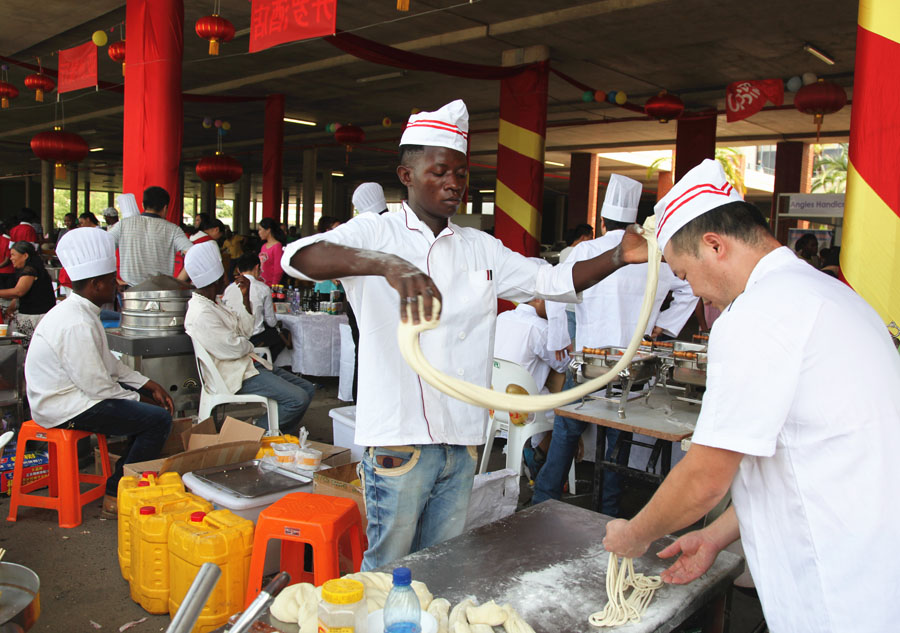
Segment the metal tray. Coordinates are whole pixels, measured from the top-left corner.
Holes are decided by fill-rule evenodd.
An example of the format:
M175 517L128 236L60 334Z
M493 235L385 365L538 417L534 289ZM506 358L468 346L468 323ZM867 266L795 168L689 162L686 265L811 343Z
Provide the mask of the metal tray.
M609 347L599 348L600 354L577 352L573 354L573 363L580 366L584 378L591 379L604 375L620 360L622 353L626 348L609 346ZM637 351L627 367L619 374L625 374L632 379L633 383L637 384L650 379L657 375L660 362L659 357L654 354L643 351Z
M260 460L255 459L226 466L220 466L194 471L193 475L199 479L219 489L243 498L254 498L298 488L306 483L310 483L313 479L298 475L294 477L282 474L276 471L261 471L259 467Z
M0 631L28 631L35 623L40 615L40 581L36 573L24 566L8 562L0 562L0 609Z

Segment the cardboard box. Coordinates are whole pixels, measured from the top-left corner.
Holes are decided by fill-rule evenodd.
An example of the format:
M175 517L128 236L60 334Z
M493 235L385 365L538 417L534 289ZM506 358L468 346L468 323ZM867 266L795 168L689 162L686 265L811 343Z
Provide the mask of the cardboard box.
M49 475L49 463L45 463L25 467L23 471L23 484L27 484ZM14 474L13 470L2 472L2 477L0 477L0 493L11 494L11 490Z
M129 476L138 476L145 471L185 473L216 466L222 466L251 459L255 456L265 431L261 428L227 416L221 430L216 432L214 421L210 418L181 432L180 436L182 452L152 460L124 465L124 475Z
M323 471L319 471L314 474L313 493L351 499L357 503L361 517L363 533L365 533L367 523L365 507L364 492L362 486L352 483L358 479L356 469L359 462L355 462L331 468Z
M184 448L181 435L193 425L194 418L186 417L188 418L181 418L173 419L172 429L160 453L161 457L168 456L183 452ZM107 441L110 461L113 471L119 458L125 455L130 440L126 439ZM102 472L99 451L99 447L94 446L94 474L99 474Z
M322 463L334 467L344 466L351 463L351 449L313 441L307 441L307 446L322 452Z

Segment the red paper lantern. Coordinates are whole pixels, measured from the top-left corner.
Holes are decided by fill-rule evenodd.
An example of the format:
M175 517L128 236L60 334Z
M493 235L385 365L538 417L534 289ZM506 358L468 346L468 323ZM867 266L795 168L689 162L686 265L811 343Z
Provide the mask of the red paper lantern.
M216 183L216 198L224 197L224 184L234 182L241 178L243 171L242 165L235 159L222 153L217 151L216 155L203 157L197 164L195 168L195 172L200 179L206 182L212 182Z
M55 89L56 85L55 81L50 77L42 73L35 73L25 77L24 82L26 88L35 92L35 100L38 102L43 102L45 93L51 92Z
M37 157L55 163L55 179L65 179L66 175L65 163L78 162L87 156L89 149L87 142L77 134L65 131L59 126L55 126L53 131L42 132L33 137L30 143L32 150Z
M10 104L10 100L19 96L19 92L16 86L8 82L0 81L0 105L4 109L8 108Z
M684 103L678 96L662 91L656 96L649 98L645 104L644 110L647 115L656 119L661 123L666 123L681 116L684 110Z
M817 82L803 86L795 93L794 105L800 112L814 115L814 122L817 128L817 144L819 141L820 129L825 115L837 112L842 109L847 102L846 93L842 87L832 82L819 79Z
M113 61L122 63L122 74L125 75L125 54L126 50L125 41L121 40L122 41L115 42L109 45L108 50L108 55Z
M235 34L235 28L231 22L215 14L202 17L196 22L195 29L198 36L209 41L209 55L219 55L219 42L228 42L232 40Z
M363 142L365 138L365 132L360 127L353 125L343 125L335 131L335 139L338 143L349 146L350 145Z

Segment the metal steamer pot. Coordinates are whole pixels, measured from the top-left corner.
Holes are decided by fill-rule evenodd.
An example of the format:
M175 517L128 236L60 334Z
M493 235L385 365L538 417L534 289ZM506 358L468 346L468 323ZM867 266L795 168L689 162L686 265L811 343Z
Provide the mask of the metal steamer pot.
M180 334L184 332L184 320L191 293L190 289L172 277L161 275L150 278L138 285L131 288L123 293L121 328L123 335L147 337Z
M0 562L0 592L2 596L0 600L0 633L22 633L30 630L39 618L41 610L40 603L40 580L36 573L24 566L7 562Z

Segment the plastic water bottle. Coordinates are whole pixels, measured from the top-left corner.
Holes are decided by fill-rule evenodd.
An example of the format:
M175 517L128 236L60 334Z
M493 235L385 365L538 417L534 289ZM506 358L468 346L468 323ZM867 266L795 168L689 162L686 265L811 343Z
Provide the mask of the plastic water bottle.
M420 633L421 606L417 597L411 586L411 570L406 567L398 567L393 570L393 586L386 600L383 613L385 633Z
M300 294L298 289L293 289L291 296L291 310L292 314L298 314L300 310L301 301L300 300Z

